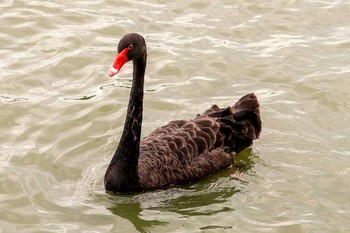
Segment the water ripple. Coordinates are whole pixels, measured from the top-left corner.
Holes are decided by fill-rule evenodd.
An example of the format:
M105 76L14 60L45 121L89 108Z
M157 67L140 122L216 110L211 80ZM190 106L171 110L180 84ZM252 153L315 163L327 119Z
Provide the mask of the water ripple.
M348 1L313 0L281 2L275 1L213 1L209 2L191 1L80 1L15 1L5 0L0 3L0 104L1 140L0 151L0 232L74 231L109 232L113 231L134 232L186 232L190 231L285 232L345 232L349 217L349 197L348 164L350 131L346 126L350 120L349 72L350 28ZM237 165L198 183L140 194L122 196L106 194L103 185L103 175L121 133L131 85L132 66L127 63L116 79L109 79L105 74L115 55L115 48L121 36L132 31L144 34L148 47L148 60L145 87L145 106L143 136L172 119L189 119L214 104L228 106L245 93L254 92L259 96L264 127L261 137L254 145L252 151L246 151L238 157Z

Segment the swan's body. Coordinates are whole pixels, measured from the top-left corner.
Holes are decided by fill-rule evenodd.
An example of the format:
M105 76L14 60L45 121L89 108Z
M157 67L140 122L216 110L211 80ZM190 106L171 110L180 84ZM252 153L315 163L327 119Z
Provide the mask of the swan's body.
M132 33L123 37L118 46L118 54L113 66L108 72L109 77L115 75L127 61L133 60L134 68L133 80L124 130L117 149L110 163L105 175L105 187L107 191L122 193L138 192L162 188L174 184L182 184L201 179L232 165L234 161L234 155L251 145L253 140L259 137L261 129L261 122L259 112L259 104L254 94L245 95L235 104L231 107L223 108L214 105L202 114L197 116L192 120L185 120L173 121L164 126L159 128L140 141L142 119L143 87L147 55L145 42L142 36Z

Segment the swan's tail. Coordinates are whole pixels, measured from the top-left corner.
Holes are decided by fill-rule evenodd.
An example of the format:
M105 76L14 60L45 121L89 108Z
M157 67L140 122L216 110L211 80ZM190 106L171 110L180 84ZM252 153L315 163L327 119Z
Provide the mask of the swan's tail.
M225 146L236 152L239 152L251 145L253 140L258 138L260 134L262 126L261 120L260 118L259 103L256 96L252 93L246 95L242 97L232 106L225 108L219 108L216 104L202 114L214 118L220 125L220 134L224 137L223 141L221 140L217 140L217 146Z
M236 121L240 122L244 122L246 125L248 130L247 135L250 139L257 139L259 136L261 131L262 125L260 114L259 103L254 93L251 93L246 95L242 97L232 106L233 116Z

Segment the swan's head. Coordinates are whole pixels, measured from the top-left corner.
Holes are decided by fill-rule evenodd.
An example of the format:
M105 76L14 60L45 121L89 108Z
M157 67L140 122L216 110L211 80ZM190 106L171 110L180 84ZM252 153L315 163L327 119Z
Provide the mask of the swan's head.
M122 67L125 63L132 60L137 59L144 55L146 52L146 44L144 38L140 35L135 33L131 33L126 35L120 40L120 41L117 48L117 52L115 60L112 66L108 71L107 74L111 77L115 75Z

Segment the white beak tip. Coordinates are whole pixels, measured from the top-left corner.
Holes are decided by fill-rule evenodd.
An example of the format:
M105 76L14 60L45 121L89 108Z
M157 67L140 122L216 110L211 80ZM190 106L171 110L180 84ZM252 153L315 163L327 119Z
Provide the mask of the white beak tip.
M107 74L109 77L112 77L119 71L113 67L110 67L112 68L108 69Z

